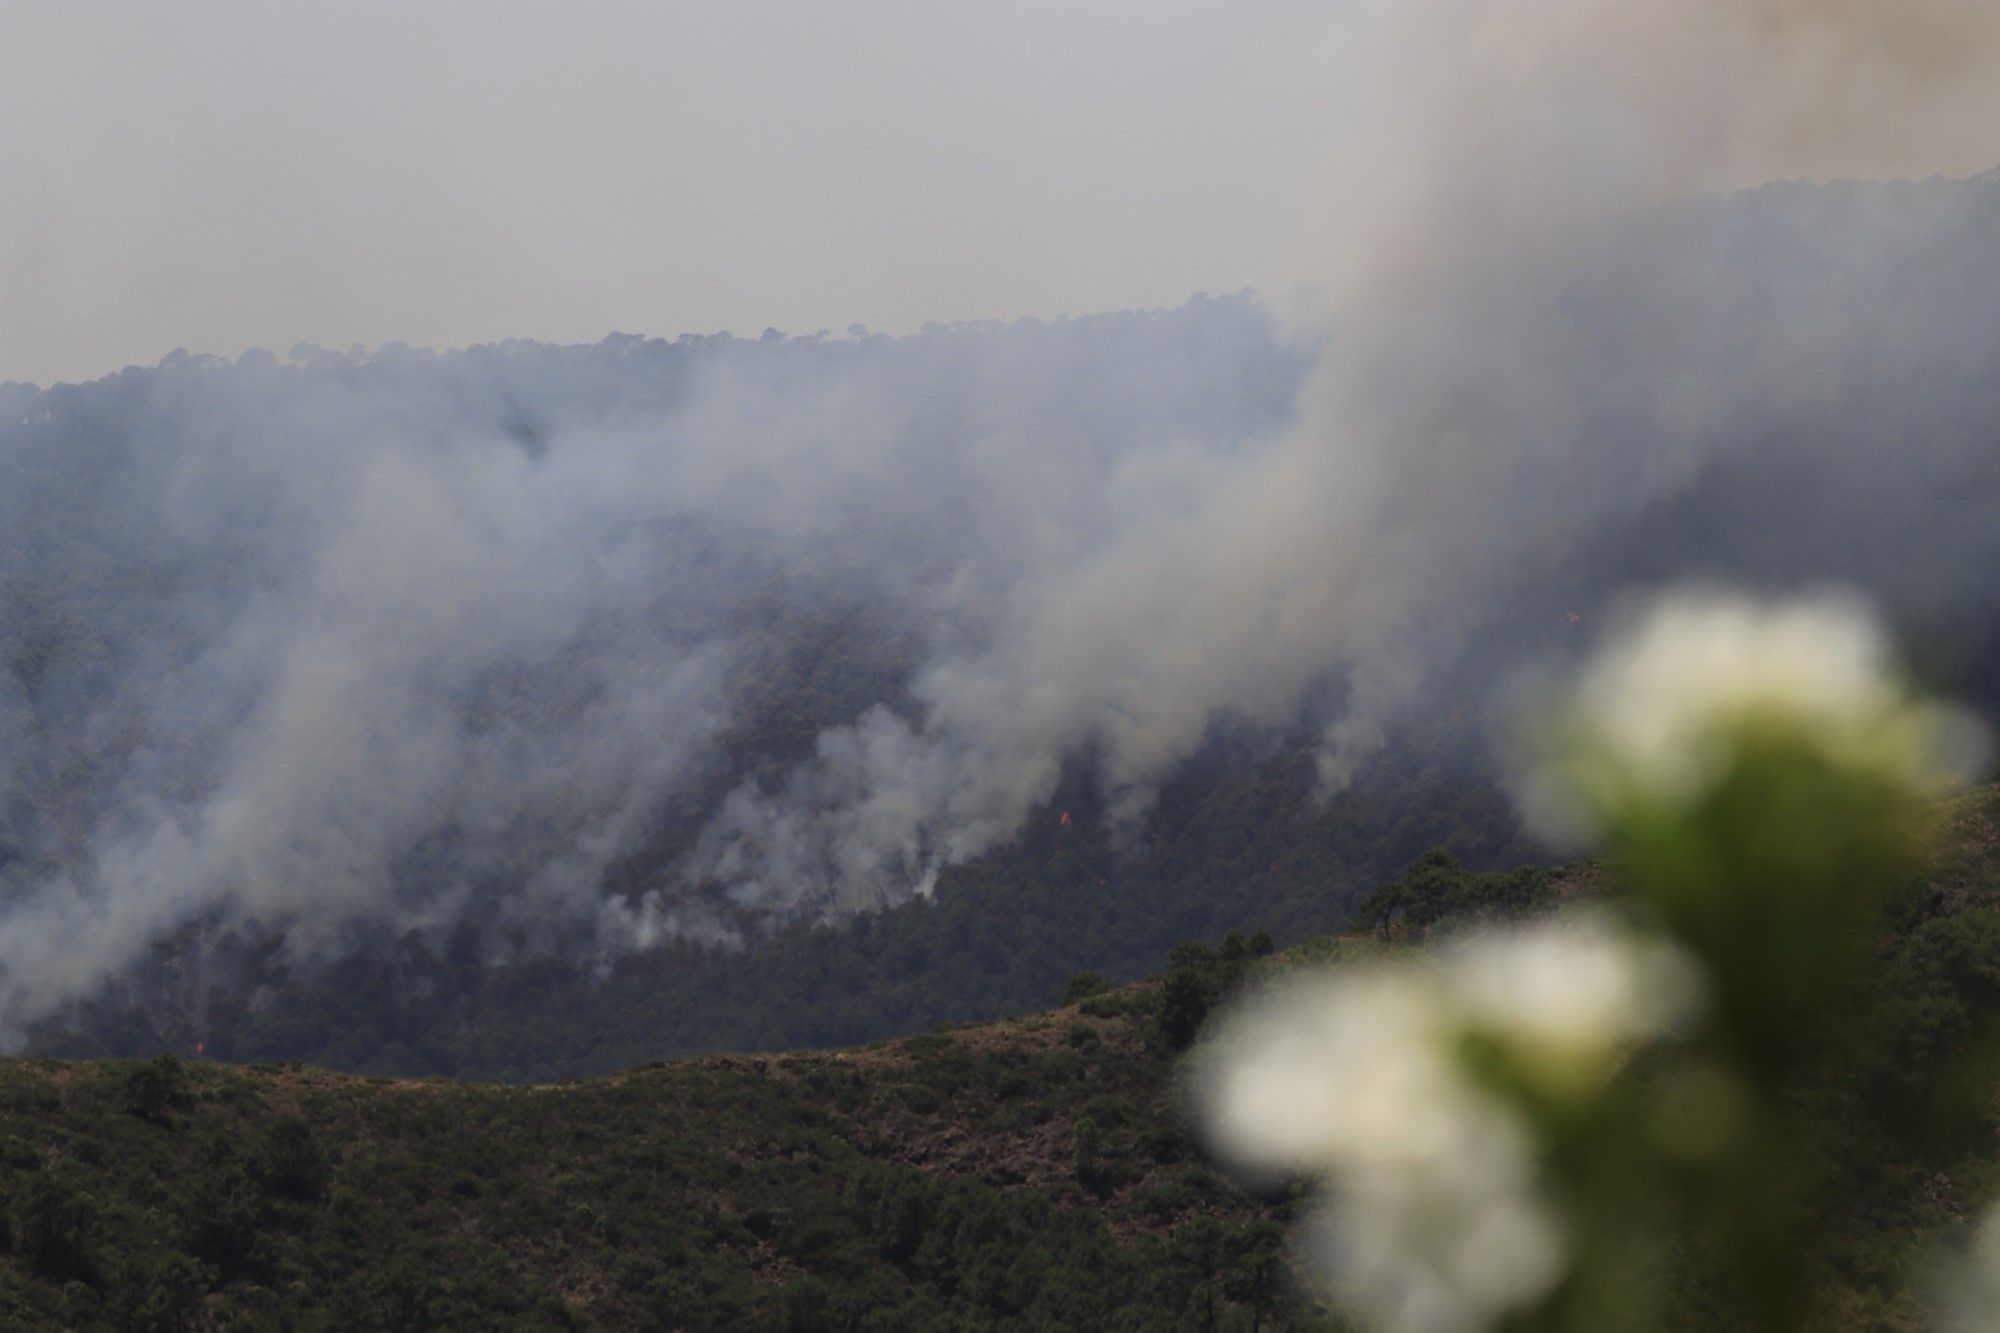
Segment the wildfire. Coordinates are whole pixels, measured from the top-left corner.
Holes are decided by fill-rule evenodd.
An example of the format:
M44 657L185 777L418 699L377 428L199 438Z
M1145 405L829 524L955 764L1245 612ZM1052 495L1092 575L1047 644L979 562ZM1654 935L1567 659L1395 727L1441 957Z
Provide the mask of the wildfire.
M1580 622L1582 617L1580 613L1573 610L1564 612L1564 619L1568 627L1575 628Z
M1071 815L1067 810L1060 813L1058 823L1059 827L1069 827L1073 826L1073 820Z
M195 1047L195 1053L198 1055L205 1053L205 1041L198 1040Z

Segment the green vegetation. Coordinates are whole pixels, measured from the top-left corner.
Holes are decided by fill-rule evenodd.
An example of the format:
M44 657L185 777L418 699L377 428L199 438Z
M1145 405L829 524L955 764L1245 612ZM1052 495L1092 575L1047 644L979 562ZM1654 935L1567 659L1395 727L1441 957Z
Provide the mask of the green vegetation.
M293 1065L231 1066L171 1059L80 1064L18 1059L0 1065L0 1326L164 1329L722 1327L809 1329L1052 1328L1341 1328L1300 1294L1285 1238L1300 1205L1295 1190L1255 1199L1207 1165L1181 1118L1176 1049L1200 1015L1262 968L1418 944L1461 923L1604 891L1588 870L1492 877L1428 854L1363 905L1367 926L1264 959L1254 938L1182 946L1157 981L1085 994L1064 1011L838 1052L696 1058L579 1083L527 1088L344 1076ZM1950 850L1924 883L1911 886L1879 947L1896 996L1878 1033L1856 1035L1844 1070L1804 1095L1798 1120L1814 1160L1833 1163L1812 1274L1848 1327L1899 1330L1924 1326L1903 1290L1928 1251L2000 1189L1992 1116L1939 1128L1908 1095L1926 1065L1995 1086L1985 1031L2000 1004L2000 792L1985 789L1955 806ZM1702 1299L1698 1253L1665 1257L1687 1282L1678 1327L1729 1327Z
M0 1198L10 1237L0 1257L0 1325L102 1328L413 1328L744 1327L809 1330L1015 1327L1241 1329L1321 1326L1295 1291L1283 1240L1289 1202L1257 1203L1204 1165L1181 1125L1170 1050L1157 1034L1157 986L1095 995L1123 1011L1038 1017L832 1054L702 1058L583 1083L528 1088L356 1078L289 1065L237 1067L177 1061L0 1064Z

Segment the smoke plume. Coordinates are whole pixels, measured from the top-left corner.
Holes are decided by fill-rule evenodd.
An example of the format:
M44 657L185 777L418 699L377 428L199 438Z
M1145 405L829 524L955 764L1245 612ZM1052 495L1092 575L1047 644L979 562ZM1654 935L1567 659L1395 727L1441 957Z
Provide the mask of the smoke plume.
M775 790L739 791L702 851L720 876L791 883L832 861L844 885L870 884L884 853L905 883L992 845L1053 791L1063 755L1090 746L1118 821L1141 818L1154 788L1223 715L1271 725L1294 715L1316 683L1338 672L1348 692L1319 755L1324 782L1344 785L1404 707L1498 607L1623 522L1682 496L1743 448L1763 447L1766 473L1842 478L1880 469L1891 439L1856 437L1842 400L1883 387L1855 385L1858 356L1883 354L1889 314L1862 309L1866 284L1890 283L1971 195L1862 196L1818 214L1807 200L1759 200L1734 215L1700 195L1777 176L1909 175L1990 165L2000 145L2000 22L1977 4L1709 3L1669 6L1575 0L1525 7L1465 0L1362 4L1335 34L1333 84L1351 130L1329 151L1328 349L1301 393L1294 426L1210 472L1173 477L1167 502L1106 525L1093 549L1005 590L1000 635L928 662L914 678L915 722L882 717L823 739L821 757ZM1804 514L1750 518L1793 536L1790 576L1893 580L1892 569L1843 561ZM1973 328L1958 321L1992 285L1982 282L1897 331L1945 353ZM1956 478L1980 471L1977 440L1928 438L1926 459ZM1912 509L1986 512L1990 483L1967 493L1927 489ZM1953 563L1986 546L1974 521L1954 527ZM1810 452L1779 458L1772 434Z
M1515 660L1536 627L1627 584L1697 573L1774 585L1860 583L1921 624L1989 618L2000 595L2000 479L1991 368L2000 357L2000 175L1887 186L1756 182L1967 173L2000 158L2000 40L1979 4L1374 2L1355 6L1330 41L1329 85L1348 130L1327 152L1324 309L1285 324L1247 295L1144 315L930 330L916 338L610 339L598 346L185 358L78 386L0 388L0 1033L15 1034L167 936L263 929L305 959L338 954L361 927L476 928L494 960L543 949L602 959L675 936L732 942L775 921L863 910L929 892L940 870L1001 846L1085 759L1119 829L1142 825L1155 791L1224 723L1274 729L1313 716L1324 783L1348 783L1442 672Z

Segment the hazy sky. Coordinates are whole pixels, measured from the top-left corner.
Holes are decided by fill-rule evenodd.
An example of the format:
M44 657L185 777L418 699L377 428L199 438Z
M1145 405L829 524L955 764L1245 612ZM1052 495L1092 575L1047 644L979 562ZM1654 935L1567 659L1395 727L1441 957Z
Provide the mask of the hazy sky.
M1278 0L1211 5L854 0L831 2L376 3L369 0L0 0L0 381L88 378L180 348L233 356L248 347L393 341L449 346L513 336L592 341L609 332L913 329L925 321L1058 314L1179 302L1196 290L1283 289L1303 272L1328 109L1324 5Z

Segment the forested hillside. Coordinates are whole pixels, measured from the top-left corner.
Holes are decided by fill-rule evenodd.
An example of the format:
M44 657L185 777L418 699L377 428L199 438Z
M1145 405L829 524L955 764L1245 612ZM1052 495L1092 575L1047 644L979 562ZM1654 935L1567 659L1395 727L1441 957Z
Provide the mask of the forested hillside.
M1851 585L1881 603L1929 687L2000 702L2000 476L1995 442L2000 174L1961 181L1761 188L1636 215L1525 290L1494 277L1389 333L1287 326L1251 294L1075 320L933 327L913 336L611 337L600 344L177 357L82 385L0 387L0 1044L37 1054L137 1054L165 1047L386 1074L546 1079L697 1051L841 1044L1033 1008L1079 968L1137 978L1181 938L1263 928L1285 943L1338 926L1366 890L1439 843L1480 867L1532 859L1505 796L1506 703L1519 676L1573 659L1643 590L1692 578L1773 591Z
M821 1330L1035 1327L1228 1329L1340 1327L1301 1294L1284 1239L1297 1192L1251 1197L1203 1162L1178 1096L1182 1054L1216 1004L1263 969L1412 948L1469 921L1518 918L1616 890L1591 867L1475 876L1437 852L1367 899L1356 929L1267 959L1268 941L1239 937L1178 948L1160 978L1120 990L1081 975L1056 1011L839 1052L694 1058L579 1083L513 1087L349 1077L290 1065L223 1066L173 1058L90 1064L11 1059L0 1066L0 1319L93 1328L766 1327ZM1815 1153L1836 1164L1813 1264L1833 1327L1895 1330L1925 1325L1910 1276L2000 1186L1991 1117L1938 1131L1908 1114L1935 1070L1959 1066L1990 1082L1992 1066L1966 1062L2000 1011L1992 964L2000 927L2000 791L1983 789L1954 806L1947 845L1925 880L1902 896L1880 945L1895 999L1881 1031L1851 1036L1837 1076L1799 1107ZM1661 1278L1678 1289L1679 1328L1728 1328L1693 1250L1661 1257Z

